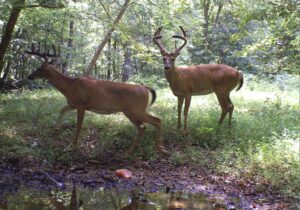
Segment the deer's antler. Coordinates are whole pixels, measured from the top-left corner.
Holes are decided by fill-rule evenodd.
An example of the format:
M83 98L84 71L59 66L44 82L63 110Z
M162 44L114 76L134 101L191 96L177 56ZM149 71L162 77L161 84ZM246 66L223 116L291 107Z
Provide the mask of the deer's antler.
M171 37L175 38L180 39L184 41L182 45L178 48L175 49L173 53L174 54L178 54L182 48L186 45L187 41L187 37L186 33L183 28L182 26L179 26L182 32L182 35L174 35Z
M56 54L56 50L54 44L52 44L53 52L54 53L50 53L50 50L49 49L45 50L46 51L42 53L41 50L41 45L39 41L38 45L38 49L36 51L34 43L32 43L31 50L32 51L26 50L24 51L28 54L29 54L38 56L44 59L46 63L47 61L48 63L48 57L58 57L60 54L60 46L58 49L58 54Z
M162 26L160 26L155 33L153 38L153 42L159 47L162 54L164 53L168 53L167 52L164 47L161 43L160 40L162 37L160 34L161 30L162 30Z

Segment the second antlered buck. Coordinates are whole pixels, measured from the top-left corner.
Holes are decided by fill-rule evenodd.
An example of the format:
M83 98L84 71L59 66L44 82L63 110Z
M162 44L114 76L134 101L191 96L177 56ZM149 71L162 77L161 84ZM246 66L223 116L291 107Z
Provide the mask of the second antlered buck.
M155 126L157 130L157 137L155 145L159 153L166 153L161 141L161 120L158 118L147 113L147 109L149 100L149 93L153 94L151 104L155 102L156 95L155 91L148 87L142 85L126 84L94 79L89 77L85 77L73 78L62 74L59 70L60 65L57 61L57 57L55 47L53 46L54 53L49 53L49 51L42 53L40 51L40 46L36 51L34 45L32 45L32 51L25 51L29 54L36 55L44 59L44 63L28 77L30 79L45 78L66 97L68 105L67 105L60 110L59 122L66 111L77 109L77 129L76 136L73 142L73 146L77 147L80 132L85 113L85 111L90 111L101 114L110 114L118 112L123 112L126 117L135 125L139 133L125 154L130 155L136 148L144 133L145 129L144 123L149 123ZM54 57L54 61L48 61L48 57Z
M221 116L219 122L221 125L227 113L229 113L229 127L231 124L231 120L234 107L230 98L230 93L236 86L238 91L243 86L243 74L228 65L220 64L205 64L186 66L176 66L175 61L181 50L187 43L187 34L181 26L180 27L182 35L173 35L173 38L175 38L183 40L183 44L172 52L168 52L159 40L163 37L160 34L162 27L159 27L155 33L153 39L154 43L158 46L163 57L165 76L174 95L178 97L178 128L181 128L181 112L184 100L185 101L184 112L184 131L187 132L187 119L192 95L204 95L212 93L215 93L222 109Z

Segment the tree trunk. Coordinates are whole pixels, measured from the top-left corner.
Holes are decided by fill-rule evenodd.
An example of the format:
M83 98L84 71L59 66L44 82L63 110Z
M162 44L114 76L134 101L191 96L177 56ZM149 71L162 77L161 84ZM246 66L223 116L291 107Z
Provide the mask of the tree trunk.
M3 68L5 64L4 60L3 59L3 64L1 65L3 65L1 69L0 70L0 77L1 77L3 69Z
M130 63L131 65L131 51L129 47L128 47L126 51L125 50L124 62L122 76L122 82L124 82L128 81L129 77L130 73L131 75L132 69Z
M118 56L117 53L118 53L117 50L117 38L114 38L113 47L113 54L114 52L112 66L113 75L114 79L116 74L117 76L116 69L116 61Z
M135 56L134 56L133 60L134 58L134 63L135 73L138 73L139 69L138 66L138 60L136 56ZM135 55L138 53L136 52L134 52Z
M69 34L67 47L67 51L66 60L63 64L62 68L62 72L65 76L66 74L67 76L68 68L71 58L72 54L71 51L73 51L73 44L74 28L74 20L70 20L69 25ZM73 0L74 3L76 3L76 0Z
M67 51L66 60L63 66L63 74L66 75L68 70L68 66L71 59L71 54L72 54L71 52L73 48L73 43L74 27L74 22L72 19L69 24L69 36L68 40Z
M10 41L11 41L13 32L19 16L22 9L26 8L27 7L35 7L62 8L63 6L62 4L53 6L50 6L46 4L42 5L38 4L39 5L25 5L25 0L15 0L8 20L4 30L3 37L2 35L0 46L0 72L2 73L5 64L4 57L9 47ZM4 74L1 79L3 83L5 79L9 73L10 68L6 67ZM10 67L10 62L9 65L6 66Z
M97 48L95 53L88 66L85 72L84 71L84 75L90 75L91 72L93 67L94 66L102 51L107 42L111 37L112 32L116 29L115 28L120 21L126 10L130 2L130 0L126 0L120 11L118 15L114 21L111 29L109 29L109 30L104 37L103 41L101 42Z
M1 72L4 66L4 56L9 46L9 44L11 40L13 31L17 21L20 13L25 3L25 0L16 0L11 11L8 21L1 40L0 47L0 72Z
M0 78L0 89L4 88L5 86L5 81L9 73L10 68L11 64L11 60L9 59L4 70L4 72L2 78Z
M208 34L209 34L209 24L210 14L209 12L210 8L211 0L203 0L202 4L203 8L204 16L204 25L203 23L204 32L203 32L205 44L206 48L209 49L210 47L210 42Z
M108 45L107 58L107 62L108 62L106 79L109 80L111 79L111 68L112 64L111 66L112 61L111 54L112 54L111 51L111 39L108 40Z
M215 28L219 21L220 16L222 9L224 5L223 1L222 3L221 1L218 5L218 8L216 17L214 23L214 28Z

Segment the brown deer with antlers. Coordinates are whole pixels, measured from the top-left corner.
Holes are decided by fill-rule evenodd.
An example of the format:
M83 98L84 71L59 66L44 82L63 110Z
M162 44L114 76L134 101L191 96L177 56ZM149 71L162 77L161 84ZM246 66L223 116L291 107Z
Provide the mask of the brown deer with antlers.
M161 141L161 120L147 113L147 109L149 100L149 91L152 95L152 99L151 104L153 104L156 98L156 92L152 89L146 86L141 85L127 84L98 80L88 77L73 78L62 74L59 70L60 64L57 62L59 55L56 55L55 47L53 46L54 53L52 54L48 51L44 53L40 53L40 46L36 51L34 45L32 45L32 51L25 51L29 54L36 55L44 59L44 63L28 77L30 79L45 78L66 97L68 105L67 105L61 109L59 118L60 120L65 112L76 109L77 111L77 129L76 136L73 142L73 146L77 147L80 132L85 113L85 111L91 111L100 114L110 114L118 112L123 112L126 117L135 125L138 131L138 135L137 136L125 154L130 155L136 148L145 131L144 123L149 123L156 127L157 131L157 137L155 145L159 153L166 153ZM48 61L48 57L55 57L52 61Z
M222 110L221 116L219 122L221 125L227 113L229 113L229 127L231 124L231 120L234 107L230 98L230 92L237 86L237 91L243 86L243 75L235 69L229 66L221 64L204 64L188 66L175 66L175 61L181 50L187 43L187 34L181 26L180 27L182 35L173 35L173 38L175 38L183 40L183 44L172 52L167 52L163 45L161 44L160 40L162 37L160 34L162 27L158 28L154 35L153 41L158 46L163 57L165 76L174 95L178 97L178 128L181 128L181 112L184 100L185 101L184 112L184 131L187 132L187 119L192 95L205 95L215 92Z

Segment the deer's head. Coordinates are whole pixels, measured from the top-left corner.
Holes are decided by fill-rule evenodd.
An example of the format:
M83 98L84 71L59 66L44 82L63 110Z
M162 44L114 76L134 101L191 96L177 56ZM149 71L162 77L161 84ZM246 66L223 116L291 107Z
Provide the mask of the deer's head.
M165 48L161 43L160 40L162 37L160 34L162 27L159 27L155 33L153 39L154 43L158 46L163 57L164 67L165 70L171 70L175 68L175 61L177 57L180 53L180 50L185 46L187 42L186 38L187 38L186 32L184 30L182 26L180 26L180 28L182 32L182 36L180 35L174 35L171 37L175 38L180 39L184 41L182 45L174 50L173 52L168 52Z

